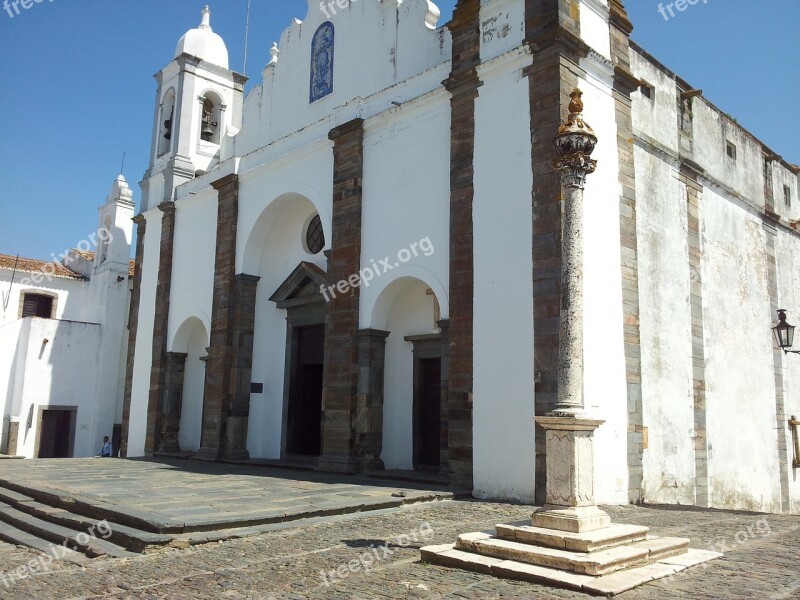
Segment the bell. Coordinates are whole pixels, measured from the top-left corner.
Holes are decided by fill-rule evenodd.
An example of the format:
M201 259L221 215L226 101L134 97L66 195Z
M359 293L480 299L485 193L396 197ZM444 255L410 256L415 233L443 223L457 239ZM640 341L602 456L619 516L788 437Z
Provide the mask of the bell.
M203 125L201 136L204 141L210 141L213 137L215 130L214 126L211 123L207 122Z
M167 141L171 139L172 119L167 119L169 120L164 121L164 126L165 130L164 137Z

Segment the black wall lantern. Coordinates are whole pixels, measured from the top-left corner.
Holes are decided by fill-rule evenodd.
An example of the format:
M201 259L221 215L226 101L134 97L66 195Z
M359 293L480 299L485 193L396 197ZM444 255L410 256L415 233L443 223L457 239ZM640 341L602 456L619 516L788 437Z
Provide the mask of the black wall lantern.
M800 351L790 349L793 344L795 326L789 324L786 320L786 309L778 309L778 323L772 328L776 342L780 348L784 350L785 353L796 353L800 354Z

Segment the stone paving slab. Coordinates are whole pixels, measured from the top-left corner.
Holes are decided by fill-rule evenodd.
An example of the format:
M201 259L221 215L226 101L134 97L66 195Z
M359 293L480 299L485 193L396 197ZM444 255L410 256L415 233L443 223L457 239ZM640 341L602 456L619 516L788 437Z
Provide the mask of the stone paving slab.
M179 460L106 460L89 458L65 460L50 459L7 462L0 474L0 486L32 496L38 500L83 514L112 521L155 533L184 533L260 525L301 518L392 508L406 504L453 498L459 491L425 484L281 469Z
M93 561L83 568L67 564L53 565L49 571L10 581L6 587L0 573L0 597L42 600L93 597L131 599L331 600L420 599L488 600L583 599L590 598L582 592L421 563L418 548L433 544L450 544L464 531L491 530L496 524L530 519L530 506L470 501L447 501L401 507L389 510L321 518L296 524L279 524L259 535L126 559ZM725 552L723 557L640 586L619 596L624 600L771 600L800 598L800 517L681 508L624 506L603 508L615 521L647 526L655 536L691 538L694 548ZM0 571L14 571L37 555L32 551L0 543ZM428 532L411 543L400 537L422 531ZM378 555L367 570L361 560ZM352 561L363 566L351 571ZM340 569L344 576L329 576Z

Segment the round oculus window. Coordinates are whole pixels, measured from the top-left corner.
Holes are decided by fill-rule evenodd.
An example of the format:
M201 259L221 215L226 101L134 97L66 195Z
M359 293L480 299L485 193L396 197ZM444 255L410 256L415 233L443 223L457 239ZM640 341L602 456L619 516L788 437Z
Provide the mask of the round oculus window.
M317 254L322 251L325 245L325 240L324 233L320 216L316 215L309 223L306 232L305 240L308 251L312 254Z

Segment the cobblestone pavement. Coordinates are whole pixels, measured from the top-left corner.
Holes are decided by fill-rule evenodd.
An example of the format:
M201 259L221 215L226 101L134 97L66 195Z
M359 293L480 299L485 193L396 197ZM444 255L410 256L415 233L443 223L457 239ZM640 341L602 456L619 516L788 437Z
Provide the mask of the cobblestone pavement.
M303 599L468 598L495 599L552 598L586 598L581 594L420 563L418 549L424 544L453 542L459 533L488 529L496 523L528 519L531 507L497 503L448 500L363 514L319 519L316 523L293 526L251 537L118 560L98 559L85 568L55 562L49 571L15 581L0 580L0 598L66 598L77 597L158 598ZM694 548L711 548L725 552L725 557L620 595L623 599L800 598L800 517L666 507L625 507L606 507L615 522L649 525L653 534L688 536ZM5 572L13 571L37 555L33 552L0 543L0 565ZM345 578L329 574L344 564Z

